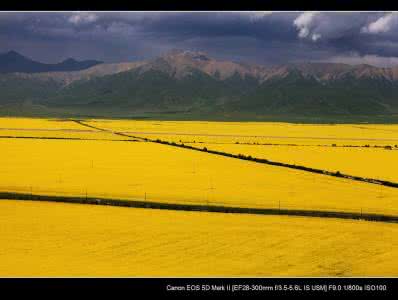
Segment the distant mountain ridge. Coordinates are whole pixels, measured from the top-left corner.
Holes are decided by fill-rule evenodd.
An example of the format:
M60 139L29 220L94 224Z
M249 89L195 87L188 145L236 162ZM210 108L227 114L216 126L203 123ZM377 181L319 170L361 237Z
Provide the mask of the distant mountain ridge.
M165 113L180 112L216 116L243 115L307 115L311 116L324 115L365 115L398 114L398 67L383 68L367 65L354 65L331 63L304 63L275 66L266 66L213 59L205 53L182 50L174 50L159 57L144 61L108 64L99 64L80 71L0 74L0 104L24 103L28 101L49 108L66 108L73 113L82 109L89 114L114 115L125 115L149 111Z
M283 78L294 73L299 74L303 77L308 78L312 78L322 81L327 81L343 79L349 77L359 79L383 79L389 81L398 81L398 67L388 68L382 68L364 64L356 65L351 65L340 63L304 63L290 64L268 67L267 66L218 60L211 58L202 52L197 52L182 50L173 50L166 54L151 60L121 63L114 63L110 64L104 63L99 64L74 73L65 72L64 74L43 74L43 78L54 75L58 80L62 81L65 76L66 82L99 76L111 75L117 73L139 68L142 74L150 70L155 70L165 73L174 78L180 79L190 74L192 70L196 69L210 76L220 80L224 80L235 75L252 77L261 83L276 78ZM50 71L41 73L52 73Z
M22 55L15 51L9 51L0 55L0 73L14 73L18 72L25 73L55 72L60 71L76 71L86 69L102 63L101 61L92 60L78 61L72 58L69 58L59 63L55 64L47 64L35 61L28 58Z

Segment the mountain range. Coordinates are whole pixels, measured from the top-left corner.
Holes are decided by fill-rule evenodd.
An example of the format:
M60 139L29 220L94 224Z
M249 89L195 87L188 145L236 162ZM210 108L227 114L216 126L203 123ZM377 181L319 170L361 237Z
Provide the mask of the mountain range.
M148 113L166 114L170 116L190 115L220 117L224 118L244 116L257 119L262 116L270 115L287 116L354 116L398 115L398 67L382 68L369 65L353 65L333 63L307 63L266 66L213 59L205 53L181 50L175 50L153 59L142 61L110 64L93 61L85 61L87 67L80 70L58 68L57 70L33 72L23 71L4 73L4 56L0 57L0 108L0 112L11 114L26 114L31 109L37 112L59 114L101 116L131 116ZM18 69L8 61L8 70ZM73 65L71 60L56 65ZM89 67L89 62L95 64Z
M100 61L92 60L79 61L69 58L59 63L55 64L47 64L35 61L28 58L20 54L15 51L10 51L6 53L0 54L0 73L12 73L16 72L31 73L47 72L66 71L76 71L86 69L101 63Z

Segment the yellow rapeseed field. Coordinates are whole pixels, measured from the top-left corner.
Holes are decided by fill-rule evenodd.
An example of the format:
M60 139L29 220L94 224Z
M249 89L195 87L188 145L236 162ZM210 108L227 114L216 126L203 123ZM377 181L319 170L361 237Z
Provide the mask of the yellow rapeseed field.
M398 225L373 222L312 218L245 215L124 208L75 204L0 200L0 276L147 276L398 276Z
M224 143L247 142L291 144L320 145L389 145L391 146L398 145L398 125L360 124L339 124L335 125L321 124L299 124L268 122L215 122L193 121L139 121L117 120L88 120L90 124L100 127L133 134L155 138L178 141L181 140L188 142L194 140L197 142L215 143L213 142Z
M333 177L224 157L170 146L144 142L129 142L19 139L0 139L1 156L0 191L11 191L27 193L69 195L82 195L132 199L142 199L178 203L201 203L256 207L272 207L291 208L335 210L373 212L382 212L390 214L398 214L398 189Z
M66 138L91 139L114 140L126 140L128 138L101 131L83 127L75 122L52 119L13 118L0 118L0 138L9 137L45 138Z
M353 124L333 125L315 125L282 123L230 122L179 122L131 121L101 121L88 121L98 127L121 131L132 135L189 144L195 147L211 149L236 154L242 154L287 163L300 165L332 171L338 171L352 175L398 182L398 125L357 125ZM371 147L341 147L344 146L367 146ZM390 146L391 150L383 147Z
M0 276L379 276L397 276L398 228L395 224L332 219L173 211L25 201L0 200ZM398 189L230 158L181 148L141 141L87 127L69 120L14 118L0 118L0 192L115 198L175 203L215 204L228 206L326 210L381 213L398 215ZM398 181L395 168L398 125L312 125L277 123L125 121L115 120L84 120L86 124L135 136L189 143L194 146L303 165L362 176ZM281 145L242 145L242 143L273 143ZM371 146L356 148L338 147L344 145ZM389 145L393 150L371 147ZM34 139L38 137L67 139Z
M72 130L73 129L77 130L82 129L78 124L69 121L65 121L60 119L51 119L29 118L7 117L0 117L0 128L2 129L6 128L7 129L18 129L22 130L43 129L54 129L52 130L68 129Z
M389 150L382 148L367 148L337 147L299 146L277 146L255 145L229 144L208 144L204 143L199 146L214 150L235 154L239 154L250 155L257 158L263 158L274 161L306 166L335 172L338 171L347 174L364 177L398 182L398 148L395 150Z

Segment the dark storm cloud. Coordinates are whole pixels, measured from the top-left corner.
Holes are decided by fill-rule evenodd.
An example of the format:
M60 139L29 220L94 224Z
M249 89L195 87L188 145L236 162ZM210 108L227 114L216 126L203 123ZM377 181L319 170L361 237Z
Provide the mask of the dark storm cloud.
M143 59L159 55L174 48L204 51L217 58L264 63L281 63L303 61L339 61L349 63L371 63L381 65L395 64L398 56L398 13L382 12L373 13L347 12L201 12L63 12L24 13L0 12L0 52L13 49L33 58L46 62L54 62L70 57L81 59L98 59L110 62Z

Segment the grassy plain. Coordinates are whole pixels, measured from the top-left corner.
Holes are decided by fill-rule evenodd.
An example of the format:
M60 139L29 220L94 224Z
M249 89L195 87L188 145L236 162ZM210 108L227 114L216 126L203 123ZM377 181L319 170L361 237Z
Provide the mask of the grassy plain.
M398 227L393 224L373 222L294 217L242 215L196 212L182 212L159 210L110 207L89 205L0 200L0 276L186 276L398 276Z

